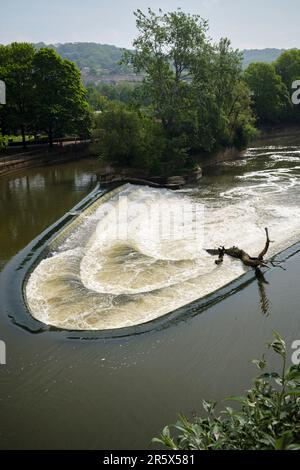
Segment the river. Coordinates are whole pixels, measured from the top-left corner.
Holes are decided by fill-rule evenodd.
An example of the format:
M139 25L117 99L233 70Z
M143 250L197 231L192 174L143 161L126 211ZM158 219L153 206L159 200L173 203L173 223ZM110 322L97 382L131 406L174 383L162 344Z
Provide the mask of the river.
M166 191L132 186L126 189L131 200L152 201L161 206L168 199L171 206L187 200L196 207L204 207L204 222L201 250L197 244L188 254L191 240L167 246L163 243L145 246L145 231L130 243L130 250L110 245L100 252L92 230L86 260L81 259L80 272L89 289L121 299L122 319L134 311L134 322L148 322L155 311L163 315L208 294L243 274L246 270L238 261L226 260L223 267L216 267L214 259L204 253L203 247L214 248L221 244L237 244L256 255L264 244L264 227L269 226L272 240L271 255L293 246L278 258L287 260L280 267L267 270L265 276L267 284L259 283L251 277L240 278L238 284L228 287L206 304L196 302L150 331L104 338L97 334L94 318L77 328L94 330L93 336L78 332L70 333L52 328L31 328L28 313L19 300L7 300L20 295L15 290L14 279L18 278L28 243L67 212L94 188L96 162L88 160L26 171L0 180L1 227L0 232L0 290L0 340L5 341L7 349L7 365L0 366L0 448L48 448L129 449L148 448L152 437L166 424L174 422L178 412L201 411L201 399L220 400L227 396L240 394L249 387L255 371L250 359L260 357L274 330L279 331L286 339L289 346L300 337L298 301L300 256L298 243L300 232L299 202L300 144L298 138L262 142L252 147L238 161L223 163L207 169L198 187L170 194ZM66 252L81 247L78 237L75 246L60 247L60 253L51 253L50 261L62 255L66 266ZM66 326L72 317L66 300L63 321ZM106 275L96 269L98 264L104 265ZM135 274L137 270L147 275L137 280ZM160 286L155 285L155 272L159 277ZM53 326L64 326L52 320ZM113 269L115 276L107 276ZM103 221L98 216L97 225Z

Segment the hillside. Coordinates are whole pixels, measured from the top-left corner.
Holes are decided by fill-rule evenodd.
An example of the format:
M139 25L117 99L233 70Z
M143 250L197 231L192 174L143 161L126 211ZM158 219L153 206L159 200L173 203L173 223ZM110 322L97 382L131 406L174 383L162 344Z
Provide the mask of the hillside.
M139 79L128 66L120 65L124 50L115 46L92 43L70 43L51 45L47 45L43 43L39 43L35 45L37 48L46 47L50 47L56 50L62 57L70 60L76 63L82 73L82 76L85 83L92 82L115 82L128 80L129 81L136 81Z
M283 49L254 49L252 50L243 50L242 52L244 57L244 61L243 65L245 69L246 68L252 63L257 62L265 62L270 63L276 60L285 50Z
M119 63L123 55L124 49L115 46L92 43L64 43L66 44L46 45L51 47L57 51L61 56L75 62L81 70L83 79L86 84L90 82L105 82L110 83L122 81L139 81L142 77L137 77L130 68ZM257 62L272 62L278 58L284 49L255 49L251 50L243 50L244 61L243 65L245 69L250 63ZM35 44L37 48L46 46L44 43Z

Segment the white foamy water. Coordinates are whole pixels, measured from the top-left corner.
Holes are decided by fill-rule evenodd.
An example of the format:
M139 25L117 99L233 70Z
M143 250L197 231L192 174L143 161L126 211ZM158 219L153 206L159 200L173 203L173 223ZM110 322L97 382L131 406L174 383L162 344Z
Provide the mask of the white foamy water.
M36 267L30 277L26 287L27 302L33 316L44 323L71 330L96 330L121 328L148 322L219 289L245 272L246 268L237 260L227 258L221 267L216 266L213 258L206 253L205 248L216 248L221 244L227 247L238 245L253 255L258 255L265 243L264 227L268 226L274 242L271 246L270 255L275 254L299 240L300 228L299 205L300 201L299 180L300 149L296 147L268 147L256 149L249 149L245 159L224 164L213 174L200 180L199 187L179 192L127 185L121 192L99 206L93 213L88 215L63 243Z

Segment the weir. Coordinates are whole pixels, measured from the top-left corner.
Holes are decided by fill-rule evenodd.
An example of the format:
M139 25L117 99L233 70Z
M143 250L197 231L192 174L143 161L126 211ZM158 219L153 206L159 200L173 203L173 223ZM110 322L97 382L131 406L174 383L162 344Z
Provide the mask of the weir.
M272 148L249 149L246 157L238 162L222 163L222 178L215 176L203 178L199 186L180 191L172 191L128 184L122 186L101 196L78 215L72 214L73 220L50 241L27 279L24 289L27 306L32 316L45 324L68 330L114 330L142 325L158 319L214 292L240 277L249 270L239 260L227 259L222 266L217 266L205 249L223 244L229 247L237 244L249 253L258 253L265 242L264 227L269 226L271 239L276 241L270 246L270 257L299 241L300 226L299 207L299 150L281 149L280 155L275 154ZM261 170L261 154L265 160Z

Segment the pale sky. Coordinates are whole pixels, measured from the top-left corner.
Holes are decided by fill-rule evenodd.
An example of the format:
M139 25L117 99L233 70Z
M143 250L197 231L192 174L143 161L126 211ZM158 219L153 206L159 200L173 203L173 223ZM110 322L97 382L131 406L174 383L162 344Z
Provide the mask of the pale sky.
M0 43L5 44L15 41L43 42L47 43L80 42L95 42L105 44L111 44L129 48L136 33L133 11L138 8L145 10L149 7L157 11L160 7L164 11L170 11L180 7L183 11L199 14L210 21L210 34L215 40L225 36L231 38L234 48L287 48L300 47L300 24L299 20L300 6L300 0L162 0L0 0Z

